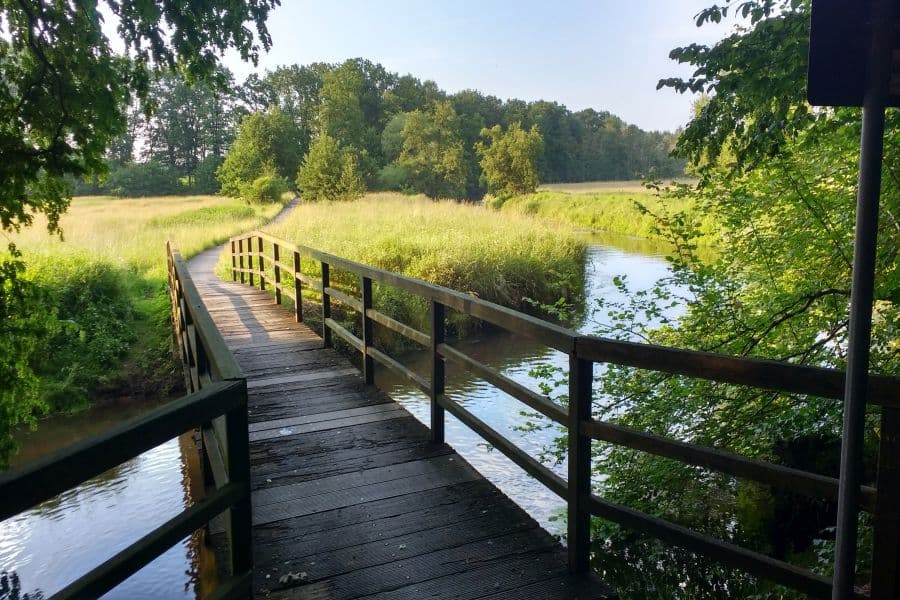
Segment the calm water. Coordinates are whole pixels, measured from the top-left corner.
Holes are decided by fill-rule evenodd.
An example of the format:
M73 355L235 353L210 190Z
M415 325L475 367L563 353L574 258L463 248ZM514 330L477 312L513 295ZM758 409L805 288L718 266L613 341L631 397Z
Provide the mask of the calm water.
M0 524L0 571L15 571L21 580L21 593L50 595L189 506L202 487L197 480L199 469L192 439L185 436L165 443L55 499ZM198 536L183 540L105 597L137 599L200 598L215 585L215 561ZM447 441L476 467L551 532L561 532L563 526L552 519L565 505L554 495L451 416L447 414ZM592 237L586 275L586 294L590 305L596 297L616 298L620 295L611 281L614 276L627 273L632 291L648 288L669 271L660 246L642 240ZM554 428L528 433L518 430L529 420L520 414L525 405L448 364L447 394L536 457L558 433ZM101 431L152 406L147 404L99 407L73 417L62 417L42 422L37 432L20 435L21 452L15 460L21 464ZM567 367L566 356L516 336L492 334L458 343L467 353L535 390L536 382L527 373L540 363ZM426 424L429 419L427 398L383 370L376 381ZM402 362L426 375L430 365L421 356L409 355ZM579 330L592 333L596 325L589 316L579 326ZM565 464L553 467L564 476Z
M564 509L565 503L447 412L446 440L475 467L549 531L558 534L564 532L564 523L553 518ZM613 277L626 274L631 292L648 289L660 278L669 273L664 247L645 240L606 236L591 238L586 269L586 298L590 307L597 299L620 300L624 299L613 283ZM521 414L527 406L448 362L446 377L446 394L536 458L563 430L555 426L537 431L524 431L522 427L535 420ZM493 333L454 344L471 356L535 391L539 391L538 381L528 374L536 366L548 364L568 370L568 359L566 355L518 336ZM420 420L427 424L430 418L429 400L415 388L385 369L376 371L376 383L401 403ZM403 357L401 362L423 375L429 375L430 363L426 357L412 353ZM593 315L589 312L577 326L580 332L594 333L605 315ZM552 466L560 475L567 475L564 463Z
M33 509L0 523L0 571L17 572L23 595L27 593L33 597L48 597L177 514L194 501L195 490L203 490L199 481L191 482L200 473L192 438L188 435L169 441ZM112 599L196 599L215 583L214 559L200 539L200 533L179 543L104 597ZM41 423L38 431L21 435L19 440L23 450L16 460L20 464L99 432L152 406L144 404L99 407L75 416L50 419Z

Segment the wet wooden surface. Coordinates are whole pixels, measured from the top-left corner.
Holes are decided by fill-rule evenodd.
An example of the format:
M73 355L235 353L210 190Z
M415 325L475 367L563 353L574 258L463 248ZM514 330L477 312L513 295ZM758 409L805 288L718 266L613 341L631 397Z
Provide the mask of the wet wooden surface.
M345 357L324 347L318 334L293 320L293 312L274 304L272 296L248 286L219 280L213 273L218 250L197 255L189 265L201 296L248 379L252 475L254 588L256 598L338 599L368 597L399 599L443 598L466 599L570 599L609 598L613 595L593 577L587 580L568 576L565 551L548 533L445 444L431 444L428 429L384 393L364 384L361 376Z

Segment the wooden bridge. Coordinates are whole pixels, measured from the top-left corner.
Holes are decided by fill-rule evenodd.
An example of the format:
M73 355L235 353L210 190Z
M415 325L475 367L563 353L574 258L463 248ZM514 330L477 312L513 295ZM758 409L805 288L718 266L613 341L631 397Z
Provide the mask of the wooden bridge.
M184 363L188 395L143 417L20 470L0 476L0 520L10 517L185 431L200 429L205 463L212 483L207 496L53 597L70 598L99 597L188 534L206 525L225 550L226 575L213 598L320 598L606 598L615 594L590 573L590 518L599 517L817 597L831 597L830 578L603 499L591 489L591 440L600 440L810 496L835 500L839 480L595 420L591 413L593 365L602 362L804 395L811 401L842 398L844 373L832 370L630 343L584 335L466 295L253 232L230 241L231 283L212 276L216 251L195 258L189 269L173 246L169 248L169 277L177 344ZM877 486L858 489L858 509L872 513L874 526L873 572L870 587L856 589L856 597L900 598L900 378L872 376L868 399L881 415ZM474 359L444 340L446 311L450 309L542 343L569 355L569 404L564 408ZM453 361L569 430L568 477L562 479L444 393L444 362ZM567 502L568 546L564 549L443 442L446 410ZM375 362L409 379L432 400L429 429L372 386ZM382 285L421 297L430 307L430 329L425 333L376 310L375 296ZM407 338L432 356L430 375L417 374L373 345L376 325ZM359 354L360 371L331 347L335 335ZM355 330L332 315L332 301L358 316ZM323 329L316 333L303 322L315 299ZM316 264L316 276L300 267Z

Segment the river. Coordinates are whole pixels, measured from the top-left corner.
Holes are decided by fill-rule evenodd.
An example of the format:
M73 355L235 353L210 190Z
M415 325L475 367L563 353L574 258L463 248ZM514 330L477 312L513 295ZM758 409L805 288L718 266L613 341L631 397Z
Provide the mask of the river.
M598 327L609 323L605 313L589 310L601 297L614 302L626 299L613 282L614 277L626 274L630 293L648 290L671 270L665 258L667 247L651 241L620 236L603 235L590 237L586 264L585 293L588 309L582 319L575 326L581 333L595 333ZM446 441L474 466L551 533L564 534L565 522L556 518L566 508L563 501L450 414L446 412ZM537 459L565 429L555 426L539 430L527 426L536 420L521 413L529 408L515 399L449 362L446 368L446 394ZM491 332L482 336L453 343L467 354L535 391L539 391L539 380L528 373L543 364L568 370L568 356L513 334ZM424 423L430 423L430 406L428 398L404 379L385 369L376 367L376 383ZM401 362L426 377L430 368L429 359L420 353L411 353L402 357ZM550 465L558 474L566 477L566 463ZM675 308L666 314L670 317L677 316L683 308Z
M190 435L163 444L46 503L0 524L0 571L15 572L20 580L21 594L29 593L32 600L49 596L191 504L199 493L197 456ZM106 596L112 599L201 598L215 583L214 559L197 535L179 543ZM563 523L554 519L565 506L561 500L448 414L445 439L464 457L551 532L562 533ZM647 289L668 272L663 246L629 237L591 237L586 268L586 296L589 307L597 298L622 299L613 282L613 276L627 274L631 291ZM559 434L554 428L528 432L520 430L529 420L520 413L526 407L503 393L448 364L446 391L450 396L535 457ZM106 405L78 415L44 420L36 432L22 432L18 438L22 449L15 462L25 462L99 432L154 405L149 402L138 406ZM528 372L540 364L567 367L566 356L516 336L493 333L459 342L468 354L535 390L538 384ZM423 422L429 422L427 398L383 369L376 372L376 382ZM423 374L428 372L428 361L419 353L401 357L404 364ZM594 332L597 325L589 313L577 326L583 332ZM565 476L564 463L553 468Z

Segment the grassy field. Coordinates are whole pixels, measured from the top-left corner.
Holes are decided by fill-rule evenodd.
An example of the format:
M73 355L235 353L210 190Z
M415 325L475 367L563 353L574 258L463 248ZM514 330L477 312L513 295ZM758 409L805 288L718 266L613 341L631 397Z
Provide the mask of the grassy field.
M501 212L508 215L525 215L572 226L577 229L591 231L603 231L652 239L658 239L662 237L658 229L660 222L658 218L683 212L699 230L703 236L699 240L700 245L715 245L718 228L713 220L695 211L693 200L661 197L634 182L601 182L606 188L598 188L596 183L554 185L552 191L542 191L509 199L502 203ZM650 212L643 212L637 207L638 202Z
M424 197L387 193L372 193L355 202L302 204L283 222L265 228L273 235L379 268L402 273L512 307L535 311L526 298L552 303L562 298L576 300L583 290L584 244L566 227L549 226L529 216L504 215L482 207L452 202L434 202ZM386 308L388 314L424 329L427 313L424 304L390 289L376 290L376 305ZM318 275L317 265L304 265L311 274ZM355 278L347 278L342 282L348 287L356 286ZM457 327L462 327L464 321L456 320ZM223 273L227 272L227 265L222 264Z
M549 191L575 193L617 192L628 193L636 192L645 194L646 190L641 180L625 180L623 181L594 181L571 183L564 183L542 184L537 191ZM675 181L682 183L693 183L695 180L684 178L680 178Z
M281 204L252 207L232 199L209 196L128 198L77 197L61 220L62 238L47 233L43 218L9 238L18 246L27 267L22 279L32 283L32 292L38 300L28 323L33 340L23 331L21 342L23 358L34 374L34 385L21 391L38 399L44 412L74 410L101 396L160 392L160 386L178 380L172 363L165 280L166 272L165 241L173 239L187 258L242 231L260 226L280 210Z

